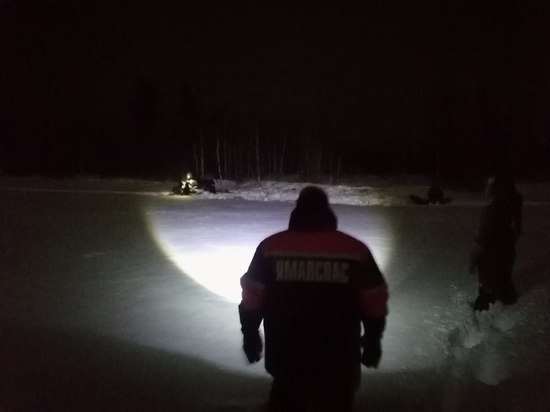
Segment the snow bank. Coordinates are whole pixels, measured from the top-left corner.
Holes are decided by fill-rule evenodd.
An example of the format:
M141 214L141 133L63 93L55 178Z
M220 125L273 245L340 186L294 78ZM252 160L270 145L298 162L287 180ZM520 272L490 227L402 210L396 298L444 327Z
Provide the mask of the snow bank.
M391 179L375 180L371 178L357 179L351 183L344 185L319 184L308 182L266 181L258 182L254 180L239 182L228 180L215 180L218 193L203 192L194 196L209 199L230 199L239 198L247 200L268 202L273 201L292 202L296 200L301 189L309 185L315 185L322 188L328 193L331 203L364 206L399 206L412 205L409 198L410 194L424 197L430 185L412 177L408 179ZM106 179L88 178L52 179L37 177L16 178L4 176L0 178L0 187L4 189L20 190L70 192L74 191L83 192L113 193L158 196L172 196L171 190L175 182L141 180L131 179ZM550 183L518 183L518 189L524 196L526 204L550 204ZM448 190L444 188L445 196L452 199L451 205L459 206L480 205L484 202L483 192L475 192Z

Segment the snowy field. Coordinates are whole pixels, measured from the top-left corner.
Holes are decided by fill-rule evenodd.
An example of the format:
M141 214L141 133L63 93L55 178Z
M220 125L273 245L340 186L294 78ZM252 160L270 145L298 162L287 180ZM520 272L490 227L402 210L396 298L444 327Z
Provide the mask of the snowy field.
M236 303L239 298L238 278L244 273L259 240L285 227L302 183L271 182L239 184L218 182L228 193L183 197L169 195L172 182L144 182L129 180L49 180L37 178L16 179L3 177L0 186L0 411L56 410L263 411L271 380L260 364L248 366L241 351L241 339ZM496 306L476 319L469 308L476 294L476 280L467 272L469 251L483 199L482 193L445 192L454 202L445 206L415 206L408 203L408 194L424 195L427 187L420 182L404 184L368 184L324 187L330 195L341 229L361 239L370 246L390 285L390 313L383 343L384 354L379 370L365 370L356 402L356 411L547 411L550 400L550 191L545 184L523 184L518 187L525 198L524 233L519 243L515 280L522 297L513 307Z

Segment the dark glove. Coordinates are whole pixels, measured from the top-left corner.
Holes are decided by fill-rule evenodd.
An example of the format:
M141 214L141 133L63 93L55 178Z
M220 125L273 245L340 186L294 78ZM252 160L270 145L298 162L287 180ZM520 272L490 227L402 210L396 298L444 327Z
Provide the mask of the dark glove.
M243 340L243 349L247 358L249 363L253 363L257 362L261 359L261 355L263 347L263 343L259 331L251 332L245 334Z
M381 359L382 353L381 343L380 339L373 339L365 342L363 346L363 350L361 358L361 363L368 368L378 368Z
M377 368L380 362L382 354L381 341L386 323L385 318L364 318L363 323L365 331L365 334L362 338L362 344L363 350L361 358L361 363L368 368Z

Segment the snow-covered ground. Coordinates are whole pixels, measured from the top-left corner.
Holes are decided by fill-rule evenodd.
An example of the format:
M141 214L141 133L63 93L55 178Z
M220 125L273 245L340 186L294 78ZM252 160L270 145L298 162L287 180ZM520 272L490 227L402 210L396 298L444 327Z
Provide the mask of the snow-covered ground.
M128 180L13 178L0 178L0 410L113 410L262 411L271 383L261 364L247 366L240 349L241 339L236 308L238 281L261 238L286 227L295 200L304 183L262 182L233 183L219 180L218 187L229 192L188 197L170 196L171 183ZM387 278L392 296L381 367L377 370L364 370L363 383L357 396L356 411L547 411L550 391L550 249L550 191L545 183L518 185L525 198L524 234L518 246L515 280L522 297L514 307L494 307L476 318L469 307L476 293L475 279L467 272L469 250L483 198L482 193L445 191L454 201L446 206L411 206L408 195L424 195L427 185L417 181L409 183L369 181L352 185L320 185L328 191L342 229L368 243Z

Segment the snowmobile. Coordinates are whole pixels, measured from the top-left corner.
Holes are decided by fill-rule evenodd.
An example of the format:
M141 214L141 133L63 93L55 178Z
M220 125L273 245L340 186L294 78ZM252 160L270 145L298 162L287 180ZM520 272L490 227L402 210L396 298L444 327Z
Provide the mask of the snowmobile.
M172 188L172 193L177 195L188 196L192 195L199 194L205 191L216 194L215 180L211 179L201 179L197 180L193 179L191 173L187 173L184 180L183 178L177 185Z
M415 195L410 195L409 197L412 203L421 205L432 204L440 204L442 205L450 203L451 199L444 196L443 190L438 186L431 186L426 193L426 199Z

